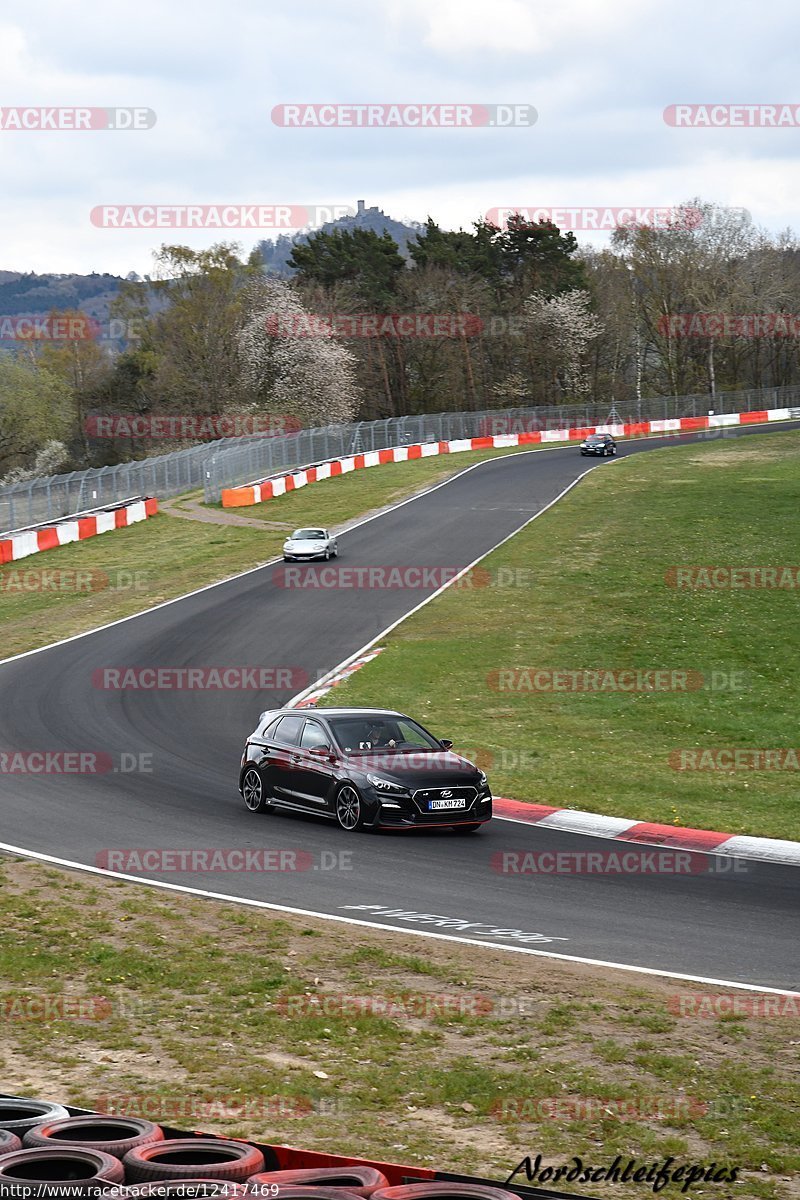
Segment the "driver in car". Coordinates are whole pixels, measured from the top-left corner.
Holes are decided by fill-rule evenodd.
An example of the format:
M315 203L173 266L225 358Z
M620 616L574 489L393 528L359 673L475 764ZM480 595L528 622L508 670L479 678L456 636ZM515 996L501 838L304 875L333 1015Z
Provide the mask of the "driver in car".
M375 725L370 728L368 735L368 740L372 747L380 747L395 748L397 744L395 740L387 736L387 730L385 726L381 726Z

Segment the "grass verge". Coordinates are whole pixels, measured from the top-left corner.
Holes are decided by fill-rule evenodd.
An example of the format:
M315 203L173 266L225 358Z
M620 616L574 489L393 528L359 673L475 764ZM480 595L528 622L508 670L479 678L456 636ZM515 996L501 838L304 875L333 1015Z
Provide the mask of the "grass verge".
M800 1155L797 1136L797 1021L786 1017L677 1016L676 993L713 993L713 989L495 951L322 922L287 918L188 897L175 898L130 883L0 858L0 1090L158 1118L178 1127L485 1175L502 1180L528 1153L556 1166L576 1155L599 1167L619 1154L649 1164L661 1158L740 1166L744 1186L705 1188L705 1194L789 1199L800 1196ZM58 1019L57 997L81 998L104 997L100 1020ZM573 1189L600 1196L620 1194L611 1184ZM680 1196L678 1183L660 1194Z
M328 696L326 703L392 706L411 713L480 758L498 795L632 818L792 839L800 837L800 776L789 755L785 768L694 769L692 752L713 749L771 750L797 748L796 701L800 648L799 591L773 588L680 590L669 583L671 569L685 565L790 566L800 563L797 530L800 483L797 473L800 433L784 432L667 449L629 458L591 475L555 507L482 562L495 586L451 589L394 630L380 656ZM680 673L691 672L689 690L627 692L622 690L574 691L542 690L534 671L632 670L673 672L657 686L680 687Z

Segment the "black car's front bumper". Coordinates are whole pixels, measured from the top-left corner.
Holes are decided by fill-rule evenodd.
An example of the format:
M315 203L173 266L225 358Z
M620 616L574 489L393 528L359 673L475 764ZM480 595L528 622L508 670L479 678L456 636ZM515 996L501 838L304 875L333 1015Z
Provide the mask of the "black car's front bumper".
M483 824L492 818L492 797L490 792L477 794L465 808L427 810L419 799L419 792L412 794L390 794L370 788L376 806L374 820L368 824L372 828L431 828Z

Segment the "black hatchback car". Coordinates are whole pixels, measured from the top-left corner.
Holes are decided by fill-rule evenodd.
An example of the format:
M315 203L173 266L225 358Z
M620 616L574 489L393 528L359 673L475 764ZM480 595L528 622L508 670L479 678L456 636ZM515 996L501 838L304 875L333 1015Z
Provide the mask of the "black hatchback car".
M492 797L486 776L477 766L452 751L452 742L438 739L411 718L393 710L339 708L319 709L276 709L262 713L257 728L248 737L240 764L239 790L249 811L259 813L278 808L328 817L348 832L360 829L446 827L465 833L476 831L492 817Z
M581 455L608 456L617 454L617 444L614 438L608 434L594 434L587 437L580 445L580 451Z

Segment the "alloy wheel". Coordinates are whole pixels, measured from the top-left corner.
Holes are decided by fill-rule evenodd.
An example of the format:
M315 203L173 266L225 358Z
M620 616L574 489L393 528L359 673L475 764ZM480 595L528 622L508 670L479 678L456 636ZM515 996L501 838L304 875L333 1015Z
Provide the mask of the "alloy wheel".
M346 785L339 791L336 801L336 817L341 828L349 832L356 830L360 827L362 820L361 802L357 792L350 785Z
M246 772L242 784L242 793L245 804L249 811L256 813L264 812L269 807L265 799L263 781L257 770L251 768Z

